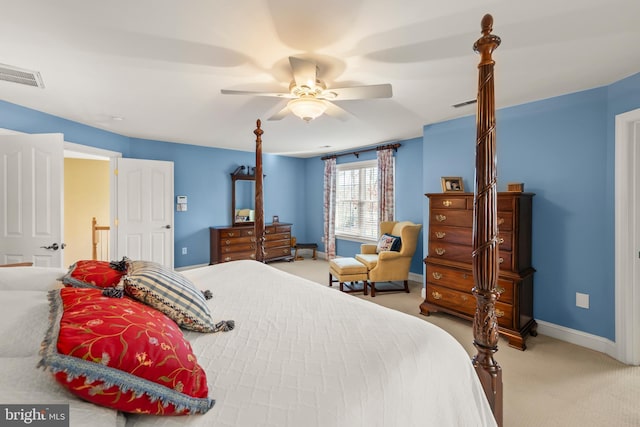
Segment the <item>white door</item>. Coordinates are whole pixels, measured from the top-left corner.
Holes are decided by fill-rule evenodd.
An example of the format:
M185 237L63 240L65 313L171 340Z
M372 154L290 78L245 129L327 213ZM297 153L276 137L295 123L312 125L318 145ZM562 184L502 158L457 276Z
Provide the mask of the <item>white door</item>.
M115 178L117 191L114 223L116 256L118 260L125 256L133 260L147 260L156 262L173 269L174 254L173 241L173 199L174 195L173 178L173 162L124 158L114 159L115 169Z
M35 266L50 267L63 267L62 243L63 229L63 151L64 139L62 134L21 134L17 135L0 135L0 263L33 262Z
M615 124L615 261L615 290L616 312L615 316L616 350L614 357L626 364L640 365L640 109L616 115Z

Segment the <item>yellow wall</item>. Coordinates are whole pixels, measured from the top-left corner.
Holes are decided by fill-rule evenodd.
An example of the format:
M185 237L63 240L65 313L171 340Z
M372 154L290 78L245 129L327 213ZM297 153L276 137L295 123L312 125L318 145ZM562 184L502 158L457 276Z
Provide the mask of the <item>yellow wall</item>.
M81 259L91 259L92 254L91 221L92 217L96 217L98 225L109 225L110 214L109 203L109 161L66 158L64 159L64 241L67 245L64 251L64 264L68 266ZM100 258L110 260L108 252ZM100 247L98 251L100 257Z

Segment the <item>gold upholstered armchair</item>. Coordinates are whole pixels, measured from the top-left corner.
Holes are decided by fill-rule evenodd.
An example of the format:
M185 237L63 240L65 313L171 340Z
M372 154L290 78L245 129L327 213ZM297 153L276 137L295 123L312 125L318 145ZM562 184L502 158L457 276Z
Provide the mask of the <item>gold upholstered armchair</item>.
M371 296L375 297L375 292L404 290L409 293L408 280L411 262L416 249L421 224L415 224L409 221L398 222L394 221L380 222L380 239L378 244L361 244L361 253L356 255L356 259L366 266L368 271L368 285L371 290ZM404 287L400 289L395 288L385 289L376 289L375 282L391 282L394 281L404 281Z

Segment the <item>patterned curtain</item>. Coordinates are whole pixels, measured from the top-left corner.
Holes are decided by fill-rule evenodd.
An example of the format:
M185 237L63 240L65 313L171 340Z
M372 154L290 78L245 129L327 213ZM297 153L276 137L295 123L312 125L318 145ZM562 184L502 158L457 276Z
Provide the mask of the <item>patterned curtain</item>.
M327 259L333 259L336 255L335 230L336 191L336 158L325 159L324 178L324 240Z
M378 175L379 212L379 221L394 221L394 172L393 149L383 149L377 151Z

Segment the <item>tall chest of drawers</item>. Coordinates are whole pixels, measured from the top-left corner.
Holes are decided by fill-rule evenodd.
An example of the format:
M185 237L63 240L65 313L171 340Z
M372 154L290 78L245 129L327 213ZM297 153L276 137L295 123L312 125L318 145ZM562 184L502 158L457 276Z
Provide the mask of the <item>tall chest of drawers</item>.
M253 225L245 225L241 226L210 227L210 264L214 264L236 260L255 259L256 245L256 240L255 231ZM265 239L264 244L265 262L280 260L286 260L290 261L294 258L291 253L291 228L292 224L286 223L265 224Z
M428 316L430 312L441 311L471 320L475 315L476 300L471 291L474 285L472 266L473 193L435 193L426 195L429 199L429 222L428 255L424 260L426 267L426 298L420 307L422 313ZM496 312L500 334L507 338L510 346L523 350L527 347L525 341L527 335L535 336L537 325L533 317L533 277L535 271L531 264L531 239L532 193L498 193L497 203L499 254L499 273L497 287L499 297L496 303Z

